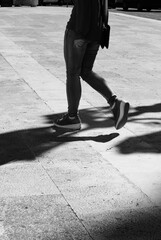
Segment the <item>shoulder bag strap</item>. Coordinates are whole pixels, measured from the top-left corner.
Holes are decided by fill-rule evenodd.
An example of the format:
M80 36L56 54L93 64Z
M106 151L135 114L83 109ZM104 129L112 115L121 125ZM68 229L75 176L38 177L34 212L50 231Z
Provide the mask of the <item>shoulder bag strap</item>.
M100 0L101 10L102 17L103 21L103 23L106 27L108 24L109 13L108 10L108 0Z

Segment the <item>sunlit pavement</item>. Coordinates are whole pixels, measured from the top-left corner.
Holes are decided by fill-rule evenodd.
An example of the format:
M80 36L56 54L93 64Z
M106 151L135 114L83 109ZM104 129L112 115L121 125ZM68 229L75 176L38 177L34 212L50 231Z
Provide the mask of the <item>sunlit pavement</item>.
M86 239L102 240L107 239L115 240L160 239L161 233L160 225L161 221L160 207L161 203L161 165L160 161L161 149L161 104L160 100L161 78L161 70L160 66L161 58L161 21L139 18L110 12L111 38L109 50L100 49L94 68L97 73L105 77L113 90L119 97L129 101L131 105L129 120L125 127L119 131L115 130L111 113L103 98L82 81L82 98L80 108L80 114L82 121L82 130L78 132L63 132L53 128L53 120L67 109L65 90L65 66L63 56L63 37L65 26L71 11L71 7L38 7L0 8L0 100L1 104L0 171L0 239L4 240L53 239L57 240Z
M161 20L161 9L153 9L149 12L144 9L142 11L138 11L138 10L134 8L130 8L126 11L124 11L120 6L118 9L118 7L114 9L110 9L109 11L111 12L124 14L129 15L130 15L138 17L152 19L157 20Z

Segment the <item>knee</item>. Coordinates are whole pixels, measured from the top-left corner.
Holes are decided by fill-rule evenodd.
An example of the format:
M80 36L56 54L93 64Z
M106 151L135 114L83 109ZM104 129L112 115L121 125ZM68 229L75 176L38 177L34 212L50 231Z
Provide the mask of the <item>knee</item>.
M91 71L81 71L81 75L80 75L83 80L86 81L87 81L90 75L91 75Z
M66 72L67 78L71 79L72 78L78 78L80 75L80 69L70 68L68 68Z

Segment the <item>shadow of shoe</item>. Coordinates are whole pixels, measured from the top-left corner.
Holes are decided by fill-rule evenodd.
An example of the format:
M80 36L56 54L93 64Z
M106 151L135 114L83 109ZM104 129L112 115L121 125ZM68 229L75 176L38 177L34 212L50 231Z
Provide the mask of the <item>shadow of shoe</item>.
M53 127L53 129L55 132L53 134L53 141L58 142L65 142L82 141L92 141L105 143L110 141L115 138L119 136L119 134L117 133L113 133L104 135L92 136L74 136L72 135L78 131L73 131L69 129L61 129L57 127Z

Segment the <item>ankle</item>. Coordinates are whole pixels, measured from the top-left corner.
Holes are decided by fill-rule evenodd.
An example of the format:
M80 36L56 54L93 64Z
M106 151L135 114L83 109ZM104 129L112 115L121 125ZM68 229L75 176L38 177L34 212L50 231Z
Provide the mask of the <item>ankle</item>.
M112 95L109 99L108 102L111 108L113 108L115 104L115 102L117 98L117 96L116 95Z
M78 117L79 116L78 112L76 113L68 113L68 115L70 119L74 119Z

